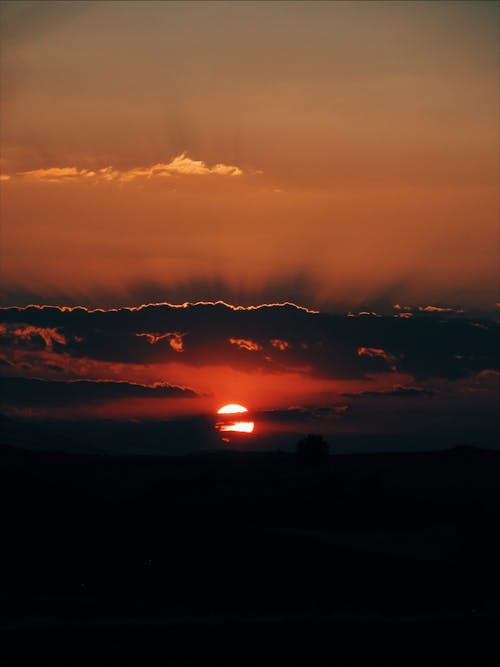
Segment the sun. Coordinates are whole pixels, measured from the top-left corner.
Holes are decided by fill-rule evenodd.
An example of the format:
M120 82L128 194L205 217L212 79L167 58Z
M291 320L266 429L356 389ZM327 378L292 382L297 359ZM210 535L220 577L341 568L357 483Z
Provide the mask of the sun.
M255 424L250 420L242 420L241 416L237 420L234 418L230 418L234 415L241 415L248 412L247 408L239 404L233 403L222 406L217 412L217 414L222 416L222 420L216 423L216 428L222 432L253 433Z
M243 413L248 412L247 408L241 405L232 403L234 404L229 404L225 405L218 410L216 414L232 414Z

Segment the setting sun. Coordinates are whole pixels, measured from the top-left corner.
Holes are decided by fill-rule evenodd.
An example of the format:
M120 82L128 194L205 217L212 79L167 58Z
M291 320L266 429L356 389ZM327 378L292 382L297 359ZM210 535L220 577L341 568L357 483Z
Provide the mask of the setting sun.
M216 414L232 414L243 413L248 412L247 408L241 405L237 404L227 404L219 409Z
M216 426L217 430L224 432L253 433L255 425L253 421L235 421L232 419L225 419L225 420L217 422ZM230 416L249 412L247 408L239 404L227 404L220 408L217 412L218 415L226 415Z

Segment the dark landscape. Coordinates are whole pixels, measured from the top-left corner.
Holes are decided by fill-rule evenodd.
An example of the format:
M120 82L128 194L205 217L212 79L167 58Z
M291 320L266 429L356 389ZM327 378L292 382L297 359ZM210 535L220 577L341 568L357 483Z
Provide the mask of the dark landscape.
M492 665L497 651L500 581L500 542L498 531L500 508L500 452L464 446L438 452L336 455L333 440L329 452L278 452L208 451L182 456L111 456L51 451L48 441L27 449L5 445L0 449L0 486L2 497L1 603L2 665L48 664L269 665L364 664L375 665Z

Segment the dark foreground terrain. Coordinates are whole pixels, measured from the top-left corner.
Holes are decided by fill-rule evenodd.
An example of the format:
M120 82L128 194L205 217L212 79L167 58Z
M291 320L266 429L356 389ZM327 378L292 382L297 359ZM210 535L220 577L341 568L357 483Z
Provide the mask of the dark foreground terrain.
M496 665L500 602L500 453L464 447L438 453L331 456L321 463L305 463L292 454L219 452L182 457L115 457L29 451L4 445L0 450L1 533L0 592L0 665L284 665L419 665Z

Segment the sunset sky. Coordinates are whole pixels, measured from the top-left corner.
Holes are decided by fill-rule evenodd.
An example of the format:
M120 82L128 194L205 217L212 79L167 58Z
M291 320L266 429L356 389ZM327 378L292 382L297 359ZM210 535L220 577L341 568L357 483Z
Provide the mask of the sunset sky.
M345 429L379 428L380 410L353 406L390 404L401 425L406 409L447 421L470 405L471 423L484 423L497 378L498 360L495 344L499 254L499 4L494 2L49 2L2 2L1 234L2 238L2 363L11 395L6 410L12 414L122 415L154 416L212 411L227 401L248 402L259 411L327 408L333 424L350 411L362 415ZM122 307L220 300L233 305L298 304L243 311L208 304L177 309L169 305L123 311ZM79 311L22 308L30 304L83 307Z

